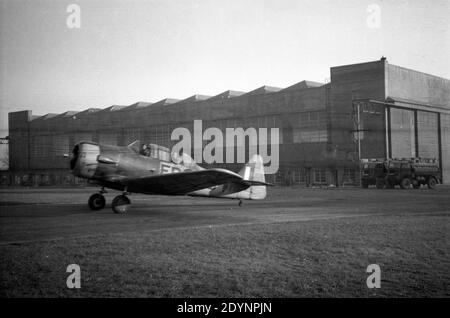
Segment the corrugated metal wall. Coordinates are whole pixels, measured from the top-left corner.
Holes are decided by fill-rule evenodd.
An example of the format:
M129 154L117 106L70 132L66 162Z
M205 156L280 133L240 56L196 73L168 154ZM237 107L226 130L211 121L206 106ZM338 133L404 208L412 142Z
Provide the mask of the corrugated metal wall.
M432 158L439 159L438 122L438 114L430 112L417 111L417 119L418 141L418 156L424 158Z
M81 141L91 141L93 140L92 135L92 133L86 132L77 132L73 134L73 145Z
M99 131L98 134L98 141L100 144L109 145L118 145L118 134L120 133L113 131Z
M143 141L142 140L141 131L143 130L140 128L126 128L124 129L123 130L123 139L124 145L127 145L137 140Z
M406 158L415 157L416 154L415 143L414 112L411 110L407 110L395 108L390 108L391 128L391 146L392 152L391 157L396 158Z
M36 169L41 169L47 166L50 161L50 155L52 151L52 136L42 135L36 135L31 137L30 147L31 161L30 159L31 164L31 168Z
M450 185L450 114L441 114L441 134L442 156L442 160L443 178L443 182Z
M46 169L50 165L53 169L62 168L67 168L67 163L63 156L64 154L68 154L70 150L69 140L69 136L66 134L57 134L53 135L37 135L32 137L30 145L31 159L31 169Z
M385 122L385 113L384 106L370 103L359 103L362 107L360 106L360 127L359 137L361 141L361 158L382 158L386 156L386 145ZM354 136L355 142L356 144L358 136L356 129L358 128L357 123L357 110L354 110L353 116L355 117L355 131Z
M52 148L51 157L52 165L56 168L66 168L68 165L67 159L64 158L64 154L68 154L70 151L69 135L65 134L61 134L57 135L53 135L52 138Z

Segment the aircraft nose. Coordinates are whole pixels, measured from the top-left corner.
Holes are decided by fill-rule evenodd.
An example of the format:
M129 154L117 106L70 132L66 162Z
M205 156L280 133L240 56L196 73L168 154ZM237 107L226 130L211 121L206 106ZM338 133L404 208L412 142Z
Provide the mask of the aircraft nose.
M70 167L74 175L79 177L86 178L90 178L94 175L98 165L97 157L98 157L100 153L100 149L98 144L90 142L80 142L74 147L73 152L73 156L70 163Z

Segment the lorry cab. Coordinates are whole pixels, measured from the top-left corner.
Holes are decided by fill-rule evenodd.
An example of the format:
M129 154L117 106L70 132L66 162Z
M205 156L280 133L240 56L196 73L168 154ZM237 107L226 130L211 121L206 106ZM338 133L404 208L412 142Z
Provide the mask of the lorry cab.
M386 167L384 159L362 159L362 167L361 184L363 188L367 188L371 185L377 185L377 180L384 177L386 171Z

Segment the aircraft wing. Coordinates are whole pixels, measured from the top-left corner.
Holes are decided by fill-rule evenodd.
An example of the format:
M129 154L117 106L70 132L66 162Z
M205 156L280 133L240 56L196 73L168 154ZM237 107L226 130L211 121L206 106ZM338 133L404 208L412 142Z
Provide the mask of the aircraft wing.
M139 178L121 180L121 183L127 186L128 191L133 192L152 194L175 195L183 195L195 191L206 188L231 182L237 182L242 181L242 177L238 174L228 170L216 168L218 169L212 169L196 171L180 172L176 173L164 174Z

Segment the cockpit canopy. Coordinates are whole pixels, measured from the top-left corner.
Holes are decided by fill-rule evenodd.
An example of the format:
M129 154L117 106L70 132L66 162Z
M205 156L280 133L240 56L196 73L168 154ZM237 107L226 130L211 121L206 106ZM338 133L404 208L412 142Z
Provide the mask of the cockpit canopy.
M188 154L184 153L180 154L175 152L171 152L169 148L150 143L146 144L141 144L139 154L141 155L167 162L171 162L175 164L182 164L190 169L195 170L199 169L195 162Z
M172 157L170 149L165 147L150 143L148 144L144 144L141 146L140 153L141 155L168 162L170 162Z

